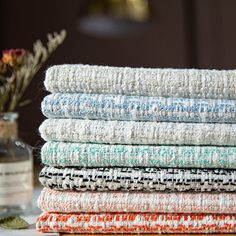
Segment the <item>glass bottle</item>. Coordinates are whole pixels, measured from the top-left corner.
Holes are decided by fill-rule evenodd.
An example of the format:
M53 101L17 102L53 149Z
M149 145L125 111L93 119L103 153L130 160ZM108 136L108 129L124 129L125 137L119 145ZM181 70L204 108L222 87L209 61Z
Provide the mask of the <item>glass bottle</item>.
M0 216L5 216L15 214L24 214L27 210L31 208L32 201L33 187L33 164L32 151L29 145L26 144L17 137L17 123L18 113L0 113Z

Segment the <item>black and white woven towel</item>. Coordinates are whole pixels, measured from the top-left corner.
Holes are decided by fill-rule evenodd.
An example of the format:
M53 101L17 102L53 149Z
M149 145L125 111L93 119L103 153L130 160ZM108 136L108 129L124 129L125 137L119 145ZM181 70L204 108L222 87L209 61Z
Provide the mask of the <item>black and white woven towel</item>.
M232 192L236 191L236 170L210 169L194 169L152 168L66 168L44 167L41 172L39 179L43 186L53 189L60 190L70 190L85 191L90 190L94 191L119 190L130 191L134 190L151 191L205 191L228 192Z

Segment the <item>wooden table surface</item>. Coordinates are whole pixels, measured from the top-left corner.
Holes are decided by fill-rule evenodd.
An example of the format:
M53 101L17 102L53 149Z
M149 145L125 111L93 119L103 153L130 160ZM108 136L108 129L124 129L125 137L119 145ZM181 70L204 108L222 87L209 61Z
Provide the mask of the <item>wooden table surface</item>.
M146 236L161 235L159 234L59 234L62 236L82 236L86 235L93 236L102 236L100 235L111 236L120 235L135 236L139 235L142 236ZM177 235L181 236L188 235L194 236L192 235L201 236L205 236L209 235L214 236L218 235L220 236L224 235L222 236L236 235L236 234L163 234L166 236L170 235L171 236L179 236Z

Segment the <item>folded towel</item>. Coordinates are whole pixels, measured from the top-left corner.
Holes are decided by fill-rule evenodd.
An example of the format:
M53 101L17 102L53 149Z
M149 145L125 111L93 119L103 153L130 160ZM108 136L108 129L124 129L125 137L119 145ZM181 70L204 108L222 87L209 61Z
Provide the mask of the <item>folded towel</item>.
M95 191L117 190L132 191L136 190L149 191L199 191L232 192L236 192L236 170L212 169L180 169L140 168L85 168L65 168L45 167L40 171L39 179L43 186L57 190L71 190L84 191L88 190Z
M44 187L38 199L38 206L41 210L49 212L59 212L63 213L74 212L105 212L144 212L155 213L159 212L164 213L209 213L229 213L236 212L236 194L228 193L213 194L211 193L183 193L179 192L175 193L151 192L111 192L81 192L61 191L57 191L45 188Z
M166 233L236 233L236 214L229 215L225 214L222 215L218 214L188 214L142 213L72 213L68 214L54 213L43 213L38 219L36 225L36 230L43 232L57 232L80 233L124 233L159 233L157 234Z
M94 144L90 143L80 143L58 142L46 142L41 149L41 160L43 164L51 166L63 166L86 167L140 167L138 166L147 167L156 167L197 168L217 168L236 169L236 147L197 146L165 146L123 145Z
M197 145L236 146L236 124L219 124L197 123L191 123L145 122L121 121L109 121L89 120L67 119L48 119L42 123L39 129L42 138L46 141L65 141L78 142L124 144L146 144L153 145L159 144L176 145Z
M46 75L45 86L47 90L54 93L57 92L94 93L137 95L165 97L180 97L195 98L236 99L236 70L208 70L186 69L161 69L117 67L83 65L59 65L51 67L47 70Z
M110 120L122 120L145 121L156 121L179 122L200 122L223 123L236 123L236 100L224 100L202 99L164 98L137 96L114 95L104 94L57 94L59 93L46 96L42 103L42 111L45 116L49 118L72 118L87 119Z

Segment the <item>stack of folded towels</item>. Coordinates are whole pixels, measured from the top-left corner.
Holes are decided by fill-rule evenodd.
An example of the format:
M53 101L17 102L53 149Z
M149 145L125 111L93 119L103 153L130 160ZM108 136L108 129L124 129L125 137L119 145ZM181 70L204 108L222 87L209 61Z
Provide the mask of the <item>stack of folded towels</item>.
M49 68L46 73L45 87L51 94L45 97L42 103L42 112L47 118L40 127L40 134L46 142L41 151L41 158L44 165L39 178L44 187L37 204L43 211L37 222L37 230L44 232L96 233L236 233L236 71L199 70L195 69L162 69L122 68L103 66L77 65L60 65Z

